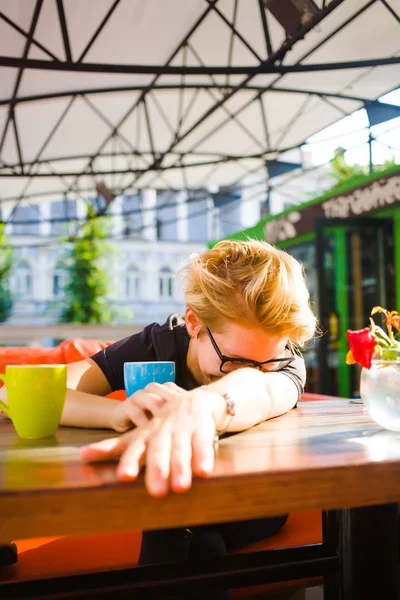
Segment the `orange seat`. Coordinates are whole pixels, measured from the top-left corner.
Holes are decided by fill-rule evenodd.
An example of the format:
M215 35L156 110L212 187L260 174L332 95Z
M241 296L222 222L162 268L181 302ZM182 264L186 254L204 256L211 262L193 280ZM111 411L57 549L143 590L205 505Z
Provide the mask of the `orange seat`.
M131 567L137 565L141 542L141 531L74 536L48 537L14 541L18 549L18 561L15 565L0 568L0 582L9 582L47 578Z
M5 374L6 366L10 365L31 364L65 364L63 352L60 346L52 348L30 347L0 347L0 373ZM4 383L0 381L0 387Z
M25 540L16 540L19 558L17 564L0 569L0 583L52 577L133 567L137 565L141 541L141 531L93 535L50 537ZM66 364L87 358L112 343L76 338L62 343L54 348L12 347L0 348L0 373L4 373L7 364ZM320 511L291 514L282 530L272 537L245 547L238 552L256 551L292 547L322 542L322 523ZM265 590L293 586L293 581L251 589L254 595L259 588L264 594ZM247 596L249 591L235 590L233 595L238 598ZM312 401L322 397L306 393L302 399ZM125 399L125 392L116 392L110 396Z
M75 338L63 342L58 346L52 348L32 347L0 347L0 373L5 373L6 365L33 364L68 364L86 359L113 343L89 339ZM123 390L110 393L108 397L119 400L124 400L126 396L125 392ZM4 384L0 380L0 387Z

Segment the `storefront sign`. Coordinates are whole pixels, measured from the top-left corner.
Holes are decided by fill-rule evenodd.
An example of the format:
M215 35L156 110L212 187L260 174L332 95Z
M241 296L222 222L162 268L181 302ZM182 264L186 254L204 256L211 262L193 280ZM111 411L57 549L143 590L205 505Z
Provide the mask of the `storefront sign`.
M397 173L377 180L363 186L317 204L300 208L275 219L266 222L264 229L265 239L271 243L279 242L315 231L315 220L319 215L328 218L346 218L364 215L400 202L400 174Z

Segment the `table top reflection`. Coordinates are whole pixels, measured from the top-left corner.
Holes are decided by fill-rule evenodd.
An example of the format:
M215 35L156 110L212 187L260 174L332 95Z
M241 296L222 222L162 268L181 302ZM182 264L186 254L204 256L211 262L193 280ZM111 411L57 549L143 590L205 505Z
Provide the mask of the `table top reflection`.
M60 428L55 437L47 440L22 440L17 437L10 421L0 419L0 513L2 517L0 541L23 537L177 526L278 515L301 510L342 508L400 501L400 434L382 430L369 416L362 405L342 399L300 402L298 408L246 431L221 440L217 453L215 470L209 478L194 480L191 491L182 495L170 494L162 500L151 499L144 488L142 476L134 483L117 482L115 463L89 465L82 462L78 450L84 444L115 436L111 431L68 428Z

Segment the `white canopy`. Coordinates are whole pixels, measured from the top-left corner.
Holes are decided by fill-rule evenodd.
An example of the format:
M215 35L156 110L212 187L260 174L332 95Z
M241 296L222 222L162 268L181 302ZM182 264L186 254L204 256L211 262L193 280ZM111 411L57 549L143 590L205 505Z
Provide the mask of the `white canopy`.
M0 0L0 201L17 203L95 195L95 187L101 180L115 194L150 187L182 189L232 185L251 172L266 178L266 161L279 159L301 162L300 145L314 133L400 85L400 0L277 0L289 8L305 5L296 31L289 36L273 14L273 0Z

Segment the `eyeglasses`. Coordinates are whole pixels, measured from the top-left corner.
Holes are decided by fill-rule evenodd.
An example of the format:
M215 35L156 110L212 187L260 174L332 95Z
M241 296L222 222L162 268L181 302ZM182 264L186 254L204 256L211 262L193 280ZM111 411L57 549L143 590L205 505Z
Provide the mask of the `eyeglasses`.
M238 358L227 357L222 354L211 332L208 327L205 327L210 340L220 360L221 360L220 371L225 374L229 373L239 368L250 367L256 368L264 372L275 372L280 371L289 365L296 358L293 355L289 357L272 359L262 362L258 362L253 360Z

